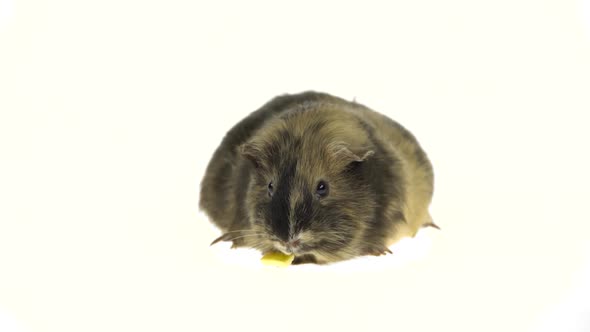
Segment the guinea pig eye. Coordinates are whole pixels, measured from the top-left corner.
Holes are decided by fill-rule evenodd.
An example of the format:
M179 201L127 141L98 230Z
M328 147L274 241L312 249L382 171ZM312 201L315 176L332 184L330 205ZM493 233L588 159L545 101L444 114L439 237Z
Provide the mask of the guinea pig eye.
M316 194L320 197L324 197L327 196L328 192L328 185L326 182L322 181L320 181L317 186L316 190Z
M269 196L272 196L273 194L274 187L272 182L273 181L269 182L268 187L268 192Z

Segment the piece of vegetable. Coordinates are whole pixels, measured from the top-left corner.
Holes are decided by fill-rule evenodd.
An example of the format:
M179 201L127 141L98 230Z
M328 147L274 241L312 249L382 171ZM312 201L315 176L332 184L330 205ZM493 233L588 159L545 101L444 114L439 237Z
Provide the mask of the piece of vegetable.
M267 265L272 266L286 267L290 265L294 259L295 255L288 255L281 252L271 252L264 255L261 260L263 264Z

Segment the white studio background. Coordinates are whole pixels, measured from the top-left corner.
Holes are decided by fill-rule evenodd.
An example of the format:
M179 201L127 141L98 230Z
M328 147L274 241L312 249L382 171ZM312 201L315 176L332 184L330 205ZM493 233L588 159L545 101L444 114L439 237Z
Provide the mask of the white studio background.
M0 1L0 331L590 331L590 302L588 270L590 263L590 167L588 126L590 107L590 5L588 1L465 1L226 1ZM198 210L198 185L210 157L228 128L277 94L314 89L358 101L395 119L413 131L431 157L436 173L436 190L431 212L443 231L427 230L396 248L396 256L367 258L326 267L301 266L284 269L263 268L255 252L207 246L218 233Z

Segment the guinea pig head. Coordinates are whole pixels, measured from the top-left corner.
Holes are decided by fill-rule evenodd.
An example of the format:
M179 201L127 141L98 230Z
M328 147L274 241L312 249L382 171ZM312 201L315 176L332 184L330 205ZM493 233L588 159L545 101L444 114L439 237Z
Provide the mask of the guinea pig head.
M283 121L258 135L239 148L240 152L249 162L252 169L246 201L253 236L249 236L249 245L262 251L279 250L285 253L298 255L312 254L320 260L331 261L353 257L359 254L356 249L363 231L374 216L375 195L369 184L368 177L372 176L370 166L374 152L363 130L354 126L339 126L332 122L313 121L304 123Z

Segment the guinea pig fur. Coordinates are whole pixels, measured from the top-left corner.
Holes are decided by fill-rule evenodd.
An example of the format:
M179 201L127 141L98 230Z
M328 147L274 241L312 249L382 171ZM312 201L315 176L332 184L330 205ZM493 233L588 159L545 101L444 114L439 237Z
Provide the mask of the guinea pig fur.
M413 135L395 121L360 104L323 93L310 91L298 94L277 96L230 129L213 155L201 184L200 207L223 234L213 242L232 241L234 247L248 247L260 250L264 254L274 250L295 255L294 264L309 263L323 264L346 260L365 255L379 255L391 252L387 248L403 237L413 237L421 227L433 225L428 209L433 193L433 171L430 161Z

